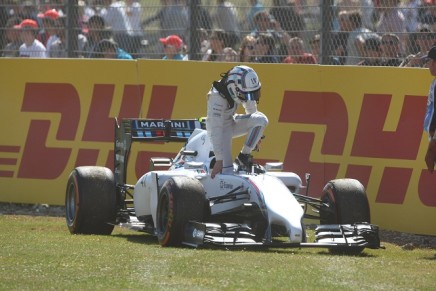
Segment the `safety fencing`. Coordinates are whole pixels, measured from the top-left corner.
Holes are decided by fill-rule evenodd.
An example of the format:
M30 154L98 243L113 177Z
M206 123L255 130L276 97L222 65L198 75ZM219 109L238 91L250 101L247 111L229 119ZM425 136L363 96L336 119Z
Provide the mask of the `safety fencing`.
M239 59L246 35L267 34L272 37L262 41L272 45L269 51L256 48L253 53L255 62L283 62L289 56L288 62L351 65L355 64L396 66L409 64L410 56L427 51L435 42L434 30L436 23L434 15L435 4L431 1L371 0L293 0L262 0L254 1L236 0L219 2L214 0L130 0L122 1L100 0L76 1L6 0L0 2L0 56L16 56L21 43L19 25L22 19L30 18L38 22L37 37L46 47L48 57L104 57L104 50L112 44L101 41L110 39L134 58L161 59L165 54L164 47L160 40L170 35L178 35L184 42L179 51L191 60L202 60ZM58 42L54 48L50 48L53 41ZM306 53L315 57L302 57ZM372 58L375 62L363 62ZM275 56L265 59L261 56Z

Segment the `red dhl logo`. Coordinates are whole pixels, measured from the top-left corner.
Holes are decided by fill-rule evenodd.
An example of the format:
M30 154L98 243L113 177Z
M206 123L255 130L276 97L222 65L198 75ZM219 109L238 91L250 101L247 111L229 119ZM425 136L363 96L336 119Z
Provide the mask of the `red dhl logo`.
M396 131L384 131L383 128L390 105L392 96L384 94L365 94L363 99L349 159L354 157L365 158L379 158L404 161L413 161L417 159L422 135L422 122L427 96L405 96ZM285 91L278 122L284 124L309 124L325 126L325 133L321 148L321 154L325 155L342 156L350 129L346 104L340 94L329 92L315 92ZM31 120L24 147L7 145L0 146L0 152L21 154L20 158L0 158L0 165L17 165L19 159L18 171L0 171L0 177L8 177L42 179L56 179L64 172L72 153L72 148L46 146L51 123L49 120ZM59 113L61 117L56 136L58 141L76 141L81 115L79 94L73 84L27 83L25 89L21 112L40 112ZM326 181L337 177L340 164L309 161L315 138L314 132L289 131L285 136L290 136L284 160L285 170L295 171L302 177L306 171L314 177L311 187L315 189L321 189ZM84 131L79 140L83 142L104 142L113 143L113 119L109 114L113 99L115 84L95 84ZM384 168L376 199L376 203L403 204L412 174L413 168L395 167L388 164ZM154 85L146 118L171 118L178 86L164 86ZM136 117L140 115L144 92L144 85L125 85L118 117ZM436 196L433 192L436 188L436 179L427 172L422 161L423 168L421 172L417 192L423 204L427 206L436 207ZM347 163L346 177L357 178L365 187L369 183L372 173L372 166ZM162 153L139 151L135 162L135 172L138 177L148 170L146 160L155 155L172 157L173 153ZM75 166L96 164L100 150L82 148L77 155ZM106 166L113 168L113 150L107 156Z

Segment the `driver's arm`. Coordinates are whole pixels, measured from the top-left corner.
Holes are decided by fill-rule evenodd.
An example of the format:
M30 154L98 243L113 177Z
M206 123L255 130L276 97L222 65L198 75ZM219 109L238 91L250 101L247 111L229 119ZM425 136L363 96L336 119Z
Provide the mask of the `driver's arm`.
M246 114L252 114L256 112L257 110L257 105L256 101L246 101L248 102L243 102L242 104L245 110Z

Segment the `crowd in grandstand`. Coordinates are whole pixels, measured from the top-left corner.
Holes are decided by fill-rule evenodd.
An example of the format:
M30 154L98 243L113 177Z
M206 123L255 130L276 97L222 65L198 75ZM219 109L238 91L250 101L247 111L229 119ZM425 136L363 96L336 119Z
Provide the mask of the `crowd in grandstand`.
M151 57L143 53L151 46L156 49L155 58L182 60L190 60L191 22L190 17L195 14L198 18L199 44L201 57L195 59L206 61L252 62L265 63L291 63L314 64L320 63L323 39L320 24L311 23L320 16L321 0L196 0L200 4L194 14L189 0L161 0L158 6L148 7L147 1L131 0L78 0L75 6L78 14L77 29L68 30L67 1L63 0L4 0L0 6L0 56L7 57L62 58L69 57L67 32L75 31L77 42L74 48L75 56L85 58L112 58L129 59ZM337 0L332 7L332 28L329 51L329 64L343 65L421 67L425 65L422 58L436 42L436 0ZM158 36L153 41L147 37L155 32ZM155 13L148 13L152 7Z

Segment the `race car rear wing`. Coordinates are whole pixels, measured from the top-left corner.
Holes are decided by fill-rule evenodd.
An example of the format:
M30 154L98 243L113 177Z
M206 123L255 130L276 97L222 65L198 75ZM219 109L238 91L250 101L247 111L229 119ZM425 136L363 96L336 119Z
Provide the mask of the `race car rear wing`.
M114 155L114 169L115 181L117 185L122 185L126 184L127 168L127 163L130 152L132 142L140 141L141 142L169 142L173 141L180 142L186 142L196 128L205 129L205 122L203 118L199 120L195 119L166 120L160 119L141 119L127 118L119 120L115 117L115 132Z

